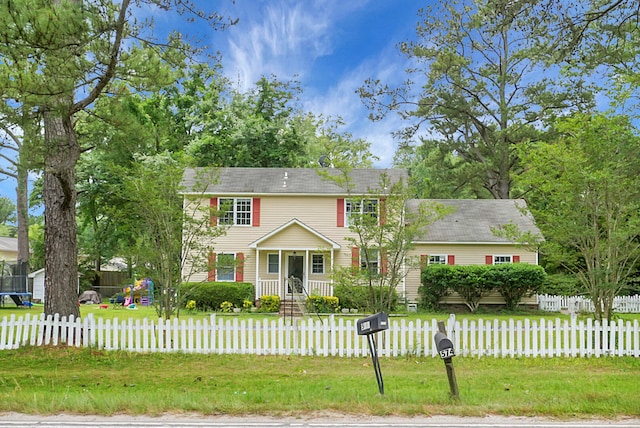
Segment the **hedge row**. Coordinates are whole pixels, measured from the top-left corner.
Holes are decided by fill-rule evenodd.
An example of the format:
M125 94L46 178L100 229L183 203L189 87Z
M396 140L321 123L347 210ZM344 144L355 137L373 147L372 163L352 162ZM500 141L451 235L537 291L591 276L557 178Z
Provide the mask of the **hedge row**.
M546 275L544 269L540 266L521 263L514 264L453 266L449 265L430 265L423 269L419 293L421 306L434 310L438 309L440 300L453 291L457 292L463 299L472 312L476 311L482 298L492 291L498 291L504 299L506 308L511 310L515 309L523 297L532 295L538 292L544 283Z
M216 311L220 309L221 303L227 301L233 303L234 307L242 308L245 300L253 302L255 293L253 284L249 283L227 282L203 282L199 283L185 283L182 290L185 302L191 300L195 300L196 304L196 309L203 311Z

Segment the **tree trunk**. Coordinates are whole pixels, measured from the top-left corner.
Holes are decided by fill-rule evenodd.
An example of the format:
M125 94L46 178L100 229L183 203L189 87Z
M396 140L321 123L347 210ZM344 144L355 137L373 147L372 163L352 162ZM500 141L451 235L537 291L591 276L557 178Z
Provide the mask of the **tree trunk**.
M22 164L23 160L19 159L17 165L17 182L16 195L18 248L18 253L17 260L21 270L21 275L28 275L29 270L29 238L28 229L29 225L28 210L28 169Z
M43 194L45 213L45 315L52 315L57 313L61 316L79 316L79 309L77 301L78 273L77 258L76 211L75 166L80 154L80 148L77 142L70 115L60 109L44 111L45 147L45 160Z

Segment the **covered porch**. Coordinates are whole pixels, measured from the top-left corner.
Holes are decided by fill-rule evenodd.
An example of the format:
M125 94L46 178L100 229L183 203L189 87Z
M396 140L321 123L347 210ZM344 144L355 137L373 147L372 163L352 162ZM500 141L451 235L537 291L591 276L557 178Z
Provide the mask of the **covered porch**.
M265 295L278 295L281 301L304 299L310 295L333 296L333 282L329 274L333 271L336 251L340 250L340 245L296 219L292 220L277 228L250 244L250 248L255 249L256 271L255 286L256 292L256 300Z

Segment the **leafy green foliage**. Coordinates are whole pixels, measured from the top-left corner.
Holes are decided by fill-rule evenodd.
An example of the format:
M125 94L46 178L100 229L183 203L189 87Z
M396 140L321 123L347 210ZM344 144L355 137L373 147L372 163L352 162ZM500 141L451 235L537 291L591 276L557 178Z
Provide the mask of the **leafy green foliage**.
M580 114L558 121L556 126L559 137L555 143L533 143L522 148L521 155L530 168L520 178L520 185L531 189L529 206L546 240L541 248L546 258L576 275L582 287L596 305L596 319L611 318L614 297L623 290L639 266L640 211L640 139L628 117Z
M196 300L196 308L200 311L216 311L220 309L223 302L230 302L234 307L242 308L245 300L253 300L254 294L254 289L253 285L249 283L221 282L204 282L200 283L186 283L182 285L183 290L181 294L188 296L188 300Z
M389 302L386 312L392 312L397 308L399 303L399 297L396 290L386 286L371 288L366 286L352 285L342 285L336 284L334 287L334 294L338 299L340 308L350 308L365 312L379 312L380 309L376 302L381 301L388 298Z
M450 294L451 290L450 286L453 282L454 270L449 268L447 265L435 264L423 268L421 274L421 285L418 289L419 301L420 306L428 310L438 310L440 307L440 302L442 298Z
M546 275L542 267L523 263L516 263L512 264L492 265L429 265L422 270L422 284L419 288L420 303L428 309L437 309L441 299L452 291L457 292L464 300L466 304L472 312L476 312L483 297L493 290L499 291L505 300L506 307L511 310L515 309L522 298L539 291L545 279Z
M325 296L309 295L306 300L306 307L307 311L315 313L334 313L338 311L339 307L339 299L334 296Z
M280 303L281 303L279 295L264 295L260 297L260 303L259 312L266 312L271 313L280 311Z

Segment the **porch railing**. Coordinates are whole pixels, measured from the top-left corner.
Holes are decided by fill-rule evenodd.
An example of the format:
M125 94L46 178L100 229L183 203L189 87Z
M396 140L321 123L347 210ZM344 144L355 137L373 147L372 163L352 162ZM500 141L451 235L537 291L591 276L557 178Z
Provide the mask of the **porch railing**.
M256 299L258 299L262 296L267 295L277 295L283 298L284 296L284 284L280 281L276 279L272 280L259 279L256 285ZM324 296L333 296L333 283L326 281L309 280L307 283L307 291L309 295L314 294Z

